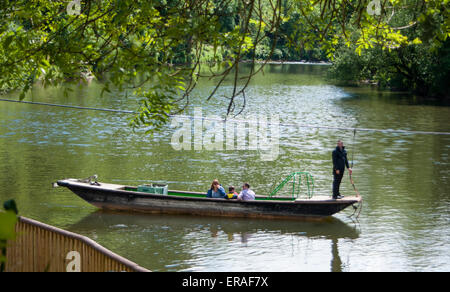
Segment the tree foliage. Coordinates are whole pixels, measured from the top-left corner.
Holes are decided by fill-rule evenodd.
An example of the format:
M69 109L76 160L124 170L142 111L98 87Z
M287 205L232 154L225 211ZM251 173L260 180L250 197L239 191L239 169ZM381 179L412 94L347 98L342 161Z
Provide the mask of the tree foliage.
M152 130L156 130L166 123L170 115L183 110L189 102L189 96L201 77L215 80L217 85L204 100L208 102L227 77L233 81L233 90L224 98L228 100L227 114L239 114L243 109L236 106L236 99L243 99L245 105L245 91L252 77L264 68L265 62L272 59L307 58L314 60L335 58L337 48L345 46L350 47L361 57L365 51L375 49L389 52L426 42L434 52L439 51L449 34L448 0L376 0L380 5L379 13L371 13L368 0L138 0L80 0L80 13L68 13L68 1L26 0L3 0L0 5L0 91L21 90L23 96L38 81L45 85L52 85L94 78L104 83L104 91L109 92L112 86L132 92L140 98L139 112L131 123L134 127L145 126ZM239 67L243 59L250 62L263 61L261 66L252 66L250 72L239 76ZM410 28L419 28L423 32L417 35L408 33Z
M355 28L351 29L353 36L348 46L340 46L335 55L334 63L330 71L332 77L345 82L353 82L363 80L377 83L382 86L403 90L408 90L424 96L444 98L449 97L448 84L450 77L450 43L448 39L450 30L447 3L429 1L425 3L415 0L410 0L399 10L388 7L390 12L385 16L386 22L392 24L392 29L402 33L396 46L388 42L386 46L376 45L366 47L365 50L360 50L360 40L359 35L363 34Z

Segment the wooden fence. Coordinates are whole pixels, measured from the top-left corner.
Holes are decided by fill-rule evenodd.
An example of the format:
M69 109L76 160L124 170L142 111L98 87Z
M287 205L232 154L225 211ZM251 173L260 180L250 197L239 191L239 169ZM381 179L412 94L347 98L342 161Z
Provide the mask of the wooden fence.
M132 272L149 272L149 271L126 259L108 250L87 237L60 229L28 218L20 217L16 227L17 236L15 240L8 242L6 258L6 271L11 272L78 272L119 272L123 271Z

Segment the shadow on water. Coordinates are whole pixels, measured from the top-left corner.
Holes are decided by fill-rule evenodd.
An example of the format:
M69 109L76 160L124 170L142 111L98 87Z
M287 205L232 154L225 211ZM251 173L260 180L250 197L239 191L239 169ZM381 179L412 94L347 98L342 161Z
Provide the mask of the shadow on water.
M342 261L339 255L338 244L338 239L357 239L360 233L357 228L333 217L328 218L324 221L296 221L234 218L207 217L174 215L133 214L98 210L72 225L68 226L68 230L86 235L90 237L109 248L144 266L153 270L189 270L188 262L193 257L192 252L197 245L209 245L208 240L221 238L224 249L231 248L236 244L242 247L248 247L250 242L263 240L267 237L280 236L289 236L300 239L305 238L313 240L318 239L331 241L331 271L341 271L343 267ZM158 254L158 259L151 256ZM114 238L121 238L115 242ZM165 261L159 263L154 260Z
M422 106L429 106L446 107L450 106L450 99L425 97L416 95L412 95L411 93L403 91L396 91L385 89L381 89L375 86L365 85L353 86L343 85L345 86L340 87L350 94L342 99L348 99L356 101L368 101L372 102L376 101L383 104L387 104L395 106L399 105Z

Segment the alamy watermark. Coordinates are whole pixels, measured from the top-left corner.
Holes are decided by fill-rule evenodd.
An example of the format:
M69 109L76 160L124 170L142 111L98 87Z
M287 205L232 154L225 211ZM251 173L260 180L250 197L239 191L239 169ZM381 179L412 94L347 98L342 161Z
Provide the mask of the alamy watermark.
M69 15L80 15L81 13L81 0L72 0L74 1L70 1L66 8L68 16Z
M280 126L279 114L272 114L269 116L261 114L257 114L253 115L249 114L245 115L245 120L224 120L214 117L203 117L202 107L195 107L193 117L181 116L177 116L173 117L171 123L172 127L179 127L175 131L171 138L171 145L174 150L181 151L200 151L204 150L209 151L238 151L243 150L258 151L262 161L272 161L278 158L279 152Z
M66 10L68 15L80 15L81 13L81 0L73 0L68 3ZM381 0L371 0L368 4L366 9L368 14L371 15L380 15L381 13Z
M79 252L77 251L71 251L66 255L66 259L68 262L66 266L66 271L69 272L81 272L81 256Z
M371 0L368 5L367 8L367 13L370 15L380 15L381 13L381 0Z

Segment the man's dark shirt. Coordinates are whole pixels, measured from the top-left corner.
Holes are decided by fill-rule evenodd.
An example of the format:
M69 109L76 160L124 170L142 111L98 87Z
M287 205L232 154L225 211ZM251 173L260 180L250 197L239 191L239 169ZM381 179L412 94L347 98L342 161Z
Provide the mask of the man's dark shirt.
M347 157L347 153L344 146L341 151L340 147L336 147L336 148L332 153L333 167L333 171L334 173L337 169L338 170L342 173L345 169L345 167L349 168L348 160Z

